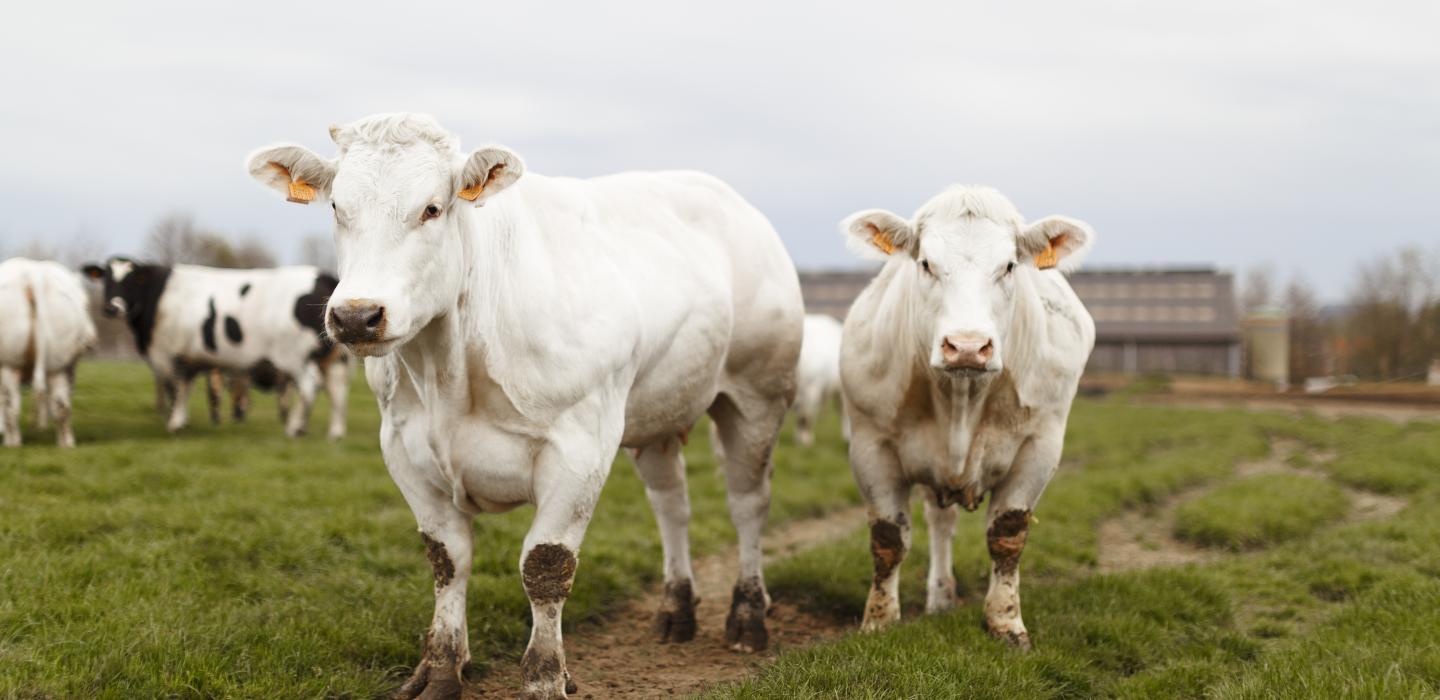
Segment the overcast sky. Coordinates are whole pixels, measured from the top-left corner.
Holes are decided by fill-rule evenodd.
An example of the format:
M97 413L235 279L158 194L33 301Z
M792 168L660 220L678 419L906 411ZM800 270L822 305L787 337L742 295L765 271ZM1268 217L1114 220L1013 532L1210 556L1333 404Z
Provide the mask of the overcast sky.
M331 154L326 126L383 111L431 112L469 147L500 142L518 151L534 173L586 176L630 169L693 168L721 175L771 217L801 268L855 266L837 232L837 221L858 208L883 207L908 215L947 183L998 186L1028 218L1060 213L1089 221L1100 235L1091 266L1213 263L1236 271L1269 261L1286 277L1299 271L1332 300L1345 290L1355 263L1409 245L1440 246L1440 2L1110 2L911 3L649 2L367 3L172 3L25 3L8 10L0 30L0 135L6 147L0 178L0 249L13 251L36 236L59 244L75 238L111 252L137 251L153 221L171 211L188 211L209 228L261 238L293 261L303 235L330 230L327 210L285 204L244 175L242 157L259 145L286 139Z

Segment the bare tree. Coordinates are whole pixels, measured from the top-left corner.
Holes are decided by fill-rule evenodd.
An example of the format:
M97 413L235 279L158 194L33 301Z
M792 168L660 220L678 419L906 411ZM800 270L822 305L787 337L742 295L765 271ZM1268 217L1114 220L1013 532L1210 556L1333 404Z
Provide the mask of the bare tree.
M1437 291L1436 277L1440 275L1440 255L1427 253L1417 247L1408 247L1395 254L1364 263L1359 268L1350 296L1350 309L1346 322L1347 369L1354 374L1377 379L1390 379L1420 376L1433 358L1440 353L1440 295Z
M1259 308L1272 305L1275 301L1275 284L1271 266L1262 264L1250 268L1246 273L1239 298L1240 312L1242 316L1253 312Z
M179 264L192 264L226 268L274 267L277 257L255 237L248 238L237 246L232 244L224 234L199 228L189 214L173 213L158 221L149 234L145 251L146 260L168 265Z
M1303 383L1306 378L1330 375L1334 370L1330 349L1332 333L1327 322L1322 315L1322 310L1315 292L1303 278L1296 276L1287 287L1284 296L1284 305L1288 315L1290 356L1289 361L1290 381L1297 384Z

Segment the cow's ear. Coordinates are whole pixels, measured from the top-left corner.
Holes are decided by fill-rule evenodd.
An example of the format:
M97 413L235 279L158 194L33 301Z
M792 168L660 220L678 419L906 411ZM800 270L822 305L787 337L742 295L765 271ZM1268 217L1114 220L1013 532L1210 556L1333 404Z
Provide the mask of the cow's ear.
M1041 269L1059 268L1063 270L1075 269L1093 244L1095 237L1093 230L1083 222L1063 216L1050 216L1032 223L1022 230L1017 241L1018 253L1022 259L1027 259Z
M335 173L335 163L324 159L302 146L289 144L280 144L258 149L247 158L247 171L260 183L284 195L288 201L306 205L317 198L328 198Z
M489 199L516 182L524 172L524 163L516 154L502 147L486 147L478 150L468 157L457 174L455 186L457 196L480 207Z
M846 235L847 247L861 257L876 260L883 260L894 254L902 252L913 255L918 241L911 224L899 216L885 210L873 209L855 213L842 222L841 229Z
M95 264L86 264L81 269L82 273L90 280L98 280L103 279L105 272L103 268Z

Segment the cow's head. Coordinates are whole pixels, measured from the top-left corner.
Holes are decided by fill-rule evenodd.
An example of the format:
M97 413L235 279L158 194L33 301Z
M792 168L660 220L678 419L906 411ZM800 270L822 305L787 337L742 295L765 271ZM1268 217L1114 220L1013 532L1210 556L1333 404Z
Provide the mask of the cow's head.
M329 161L298 145L277 145L258 150L249 157L247 168L253 177L295 202L328 201L333 208L339 284L329 300L325 321L329 335L362 355L382 356L412 338L433 320L452 309L460 296L470 264L470 250L466 235L469 212L517 181L525 169L519 157L504 148L492 147L461 155L456 139L426 115L377 115L329 131L339 150Z
M1042 266L1072 267L1094 239L1090 228L1082 222L1062 217L1049 217L1026 225L1009 200L992 188L954 187L933 198L909 221L885 210L866 210L853 215L842 223L852 249L866 257L883 259L904 258L903 268L896 270L897 283L910 286L912 333L925 346L931 368L953 374L974 377L994 377L1004 366L1005 346L1013 325L1017 286L1026 285Z
M164 283L163 275L156 275L160 268L120 256L113 256L102 264L87 264L81 270L87 278L102 284L102 311L107 317L133 319L147 313L147 306L154 303L156 295L152 293L152 286Z

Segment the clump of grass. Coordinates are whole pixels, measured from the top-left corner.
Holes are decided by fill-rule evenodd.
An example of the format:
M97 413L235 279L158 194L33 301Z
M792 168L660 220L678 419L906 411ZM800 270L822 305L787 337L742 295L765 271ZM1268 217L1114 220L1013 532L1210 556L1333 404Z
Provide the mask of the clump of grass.
M1269 474L1242 480L1223 486L1182 504L1176 511L1175 534L1178 538L1204 546L1237 550L1258 548L1308 535L1320 527L1343 517L1348 505L1348 498L1339 488L1320 479L1290 474Z

